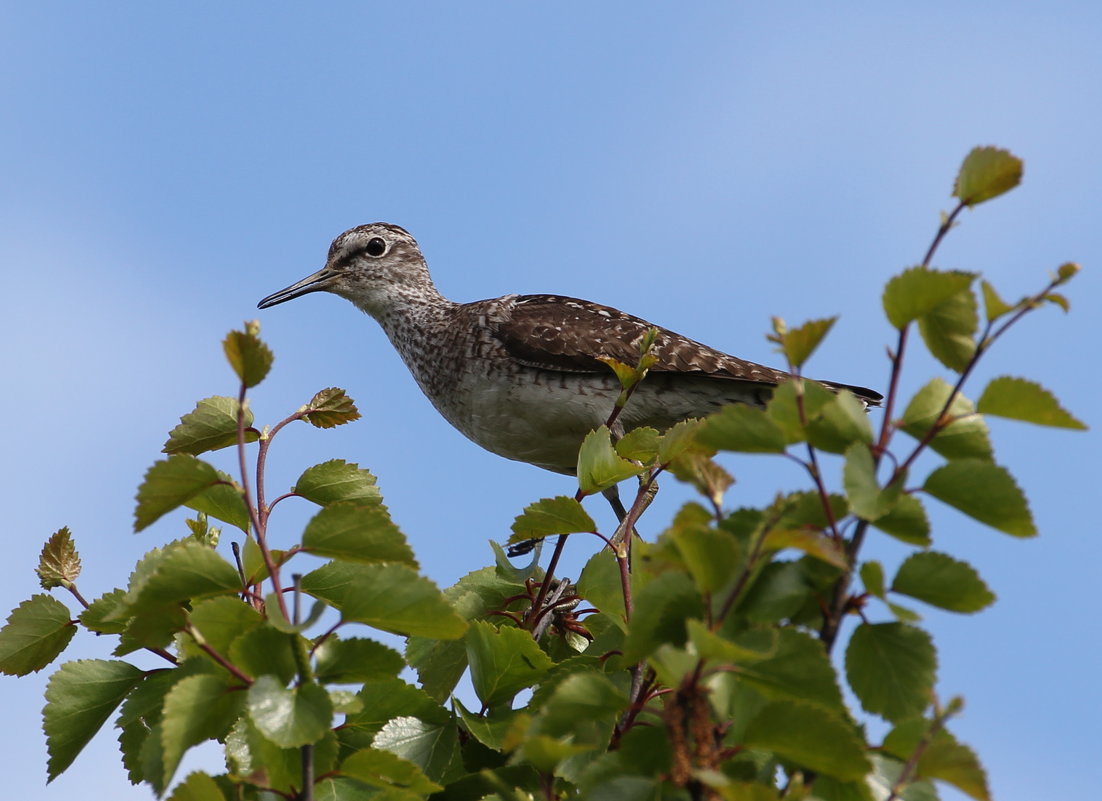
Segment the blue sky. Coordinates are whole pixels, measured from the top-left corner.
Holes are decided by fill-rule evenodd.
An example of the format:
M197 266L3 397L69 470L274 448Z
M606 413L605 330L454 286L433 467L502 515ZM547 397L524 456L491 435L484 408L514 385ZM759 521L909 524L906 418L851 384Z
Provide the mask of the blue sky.
M487 538L504 539L513 516L532 499L570 492L569 480L484 453L450 429L421 396L377 326L342 300L319 294L261 313L256 300L318 269L333 236L358 223L387 219L417 236L443 293L459 301L517 292L558 292L609 303L749 359L777 363L763 336L773 314L791 321L841 314L809 373L882 389L891 332L878 306L884 280L923 257L963 155L977 143L1005 146L1026 160L1025 181L1017 191L967 214L940 251L938 266L981 271L1010 299L1038 289L1057 264L1076 259L1087 269L1068 289L1073 314L1046 307L1010 334L978 373L972 395L994 374L1026 375L1053 389L1073 412L1097 427L1099 265L1101 10L1096 3L932 2L919 4L556 3L404 4L331 3L295 9L279 4L13 4L0 27L0 220L1 421L5 551L0 567L0 613L37 591L33 570L42 541L63 524L72 528L86 565L80 588L90 597L122 584L140 553L181 534L178 518L132 535L132 493L178 418L199 398L236 391L218 343L227 330L257 316L277 356L274 373L252 398L259 421L276 422L324 386L345 386L365 415L356 425L322 433L299 425L273 448L269 485L289 486L305 466L336 456L369 466L428 573L444 586L490 561ZM1098 437L992 420L997 454L1026 488L1042 535L1016 541L939 507L935 516L936 546L977 564L1000 601L980 616L927 615L940 651L939 692L968 700L956 733L979 750L999 801L1090 796L1099 738L1099 527L1085 503L1098 482ZM47 789L39 714L46 675L0 681L8 794L20 798L144 799L150 794L127 783L108 731ZM724 462L739 478L730 505L760 503L802 478L786 463L744 456ZM688 494L669 480L649 517L651 535ZM911 392L943 368L917 357L903 384ZM276 535L291 541L309 510L288 504ZM68 657L106 657L110 645L82 635ZM893 564L904 554L890 543L872 542L867 553ZM566 562L573 576L592 547L579 539ZM218 765L209 751L184 766Z

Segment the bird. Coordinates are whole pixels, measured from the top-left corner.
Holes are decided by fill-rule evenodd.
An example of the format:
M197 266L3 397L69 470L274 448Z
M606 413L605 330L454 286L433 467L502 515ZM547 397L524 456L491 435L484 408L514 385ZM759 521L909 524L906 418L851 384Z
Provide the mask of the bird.
M735 357L620 310L578 298L551 294L509 295L466 303L450 301L437 290L417 241L401 226L378 221L348 229L332 241L325 265L315 273L260 300L257 308L266 309L313 292L329 292L349 301L378 322L428 400L451 425L479 446L503 457L567 475L575 474L579 448L586 435L606 422L621 391L620 381L603 357L634 365L639 360L639 341L652 328L657 331L650 353L656 359L617 420L620 432L645 425L663 431L683 420L703 417L731 403L764 406L777 386L791 377L790 373ZM878 405L883 396L865 387L822 381L833 390L847 389L869 406Z

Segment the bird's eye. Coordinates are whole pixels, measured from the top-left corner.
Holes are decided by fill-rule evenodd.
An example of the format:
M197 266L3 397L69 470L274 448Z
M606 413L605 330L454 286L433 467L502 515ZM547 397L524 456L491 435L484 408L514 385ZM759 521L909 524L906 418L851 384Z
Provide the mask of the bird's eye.
M368 254L375 257L381 256L386 250L386 242L381 238L375 237L368 241L365 249Z

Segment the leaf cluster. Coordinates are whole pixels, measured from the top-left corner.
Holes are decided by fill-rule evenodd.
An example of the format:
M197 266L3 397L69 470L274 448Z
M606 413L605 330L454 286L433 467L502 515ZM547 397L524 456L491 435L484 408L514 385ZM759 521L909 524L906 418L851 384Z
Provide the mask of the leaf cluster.
M977 613L996 600L977 568L936 547L927 506L932 499L1002 533L1024 538L1038 533L1026 496L1008 469L996 461L986 415L1073 429L1084 428L1049 391L1027 379L1007 375L990 381L973 404L961 391L974 367L1008 327L1044 304L1069 305L1055 290L1078 269L1063 265L1042 290L1011 305L972 273L934 269L930 260L960 211L996 197L1019 181L1022 163L1004 151L980 147L966 158L954 186L959 206L945 216L925 260L888 281L882 309L897 338L882 423L874 428L863 399L803 378L800 371L835 323L832 317L792 328L775 318L772 336L793 374L761 408L737 405L668 428L622 431L616 421L652 362L653 331L641 339L637 365L609 361L623 388L607 423L587 435L578 450L578 493L532 502L514 521L510 543L558 537L550 566L514 567L495 542L496 562L441 591L424 575L369 471L339 458L306 468L289 491L269 501L264 479L268 450L283 427L302 421L326 429L360 417L344 390L327 388L273 427L256 428L246 392L264 380L274 360L253 322L227 336L223 348L239 383L237 395L204 399L182 417L137 491L134 528L141 532L184 507L193 511L181 537L144 555L125 584L86 602L77 588L81 560L68 528L52 535L37 568L43 590L64 589L84 608L77 615L51 594L38 594L14 609L0 633L0 672L22 676L55 662L80 628L115 639L114 658L64 662L50 678L44 715L51 780L65 770L96 733L113 718L127 775L178 801L285 798L341 800L615 798L862 801L936 798L935 782L947 783L979 801L990 798L980 761L948 728L962 703L937 698L937 650L913 603L960 614ZM720 452L782 457L803 466L809 484L760 508L727 508L724 496L735 479L714 460ZM651 543L634 531L666 472L698 492ZM907 400L897 390L912 331L955 377L931 379ZM581 501L631 479L639 486L617 531L602 534ZM294 498L318 507L296 543L281 551L267 545L274 510ZM566 537L582 533L600 544L575 584L552 575ZM183 754L209 739L223 745L227 768L220 776L194 773L173 785ZM911 549L897 568L864 557L861 546L878 531ZM201 457L228 446L255 455L255 470L232 478ZM889 734L873 743L858 719L865 714L888 722ZM225 557L213 519L234 529L233 559ZM139 669L132 655L144 649L162 660L156 669ZM371 629L405 638L403 653L371 636ZM474 694L456 691L465 675Z

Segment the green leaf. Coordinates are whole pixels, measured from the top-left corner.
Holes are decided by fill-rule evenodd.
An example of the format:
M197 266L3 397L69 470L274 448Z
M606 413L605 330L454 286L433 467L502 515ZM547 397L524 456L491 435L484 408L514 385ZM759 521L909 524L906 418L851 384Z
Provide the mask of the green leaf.
M840 713L845 709L834 669L821 642L808 634L789 628L778 628L775 648L766 658L751 660L744 659L733 667L741 682L753 688L767 698L810 701Z
M623 458L649 464L657 457L659 445L659 433L656 429L647 427L639 427L628 432L615 443L615 451Z
M589 558L580 575L577 585L578 594L588 602L621 624L625 616L623 594L620 582L619 568L615 555L611 550L603 548Z
M988 384L979 400L977 407L982 413L1043 425L1080 430L1086 430L1087 426L1067 412L1051 392L1040 385L1022 378L1003 376L994 379Z
M204 642L221 654L228 653L231 643L241 635L263 624L265 619L250 605L235 596L226 595L207 599L194 604L188 620L192 628L196 630Z
M882 747L884 751L897 757L903 762L909 760L925 742L911 780L939 780L950 784L978 801L990 801L986 775L975 754L970 748L958 742L950 732L941 727L930 736L931 722L920 718L914 718L900 722L885 738Z
M884 599L886 594L884 571L882 565L876 561L867 561L861 565L859 573L866 592L878 598Z
M269 675L259 677L248 690L248 713L253 723L266 738L282 748L298 747L317 742L323 738L332 726L333 713L332 702L326 690L318 685L309 683L289 689L284 687L276 677Z
M824 403L815 415L809 417L807 427L807 437L810 444L820 449L835 453L843 453L854 443L872 444L873 434L864 403L856 398L851 392L843 389Z
M115 589L101 596L92 602L89 607L82 612L79 618L84 626L94 632L101 634L120 634L126 629L126 619L125 606L126 592L121 589ZM121 611L121 617L115 614Z
M51 676L45 693L46 704L43 710L43 726L46 736L49 756L47 781L51 781L67 769L123 699L143 677L142 671L126 662L95 659L68 662Z
M241 591L241 580L235 568L214 550L195 541L180 541L165 549L147 562L141 572L136 571L131 583L126 601L131 608L150 607L160 604L172 603L223 594L235 593Z
M236 782L262 782L263 786L288 798L297 797L302 786L302 748L280 748L259 732L246 714L239 719L225 739L226 762L232 779ZM333 732L329 731L322 739L312 745L314 776L323 775L333 772L336 768L341 745ZM315 792L315 801L324 797ZM262 793L258 797L265 800L269 797ZM244 798L254 798L247 793ZM357 782L355 787L362 788Z
M905 543L921 546L930 545L930 525L924 507L919 499L912 495L902 494L891 511L875 520L872 525Z
M928 475L923 489L934 497L977 520L1014 536L1029 537L1037 534L1026 498L1009 472L1004 468L989 462L972 459L962 459L949 462Z
M217 472L211 465L190 455L176 454L155 463L147 472L138 490L135 514L135 531L141 531L165 514L184 504L221 480Z
M639 474L644 468L618 456L612 444L608 427L603 425L585 436L578 455L577 472L580 489L586 494L595 494L626 479Z
M512 543L559 534L566 534L596 531L596 524L576 499L565 496L542 499L526 507L521 515L516 518L512 525L512 535L508 541Z
M740 404L732 404L724 407L704 420L696 438L701 445L719 450L756 453L783 453L786 446L785 436L781 428L761 409Z
M399 788L421 795L426 795L444 790L442 786L433 782L427 778L418 766L390 752L371 748L355 751L340 764L340 773L375 787L388 788Z
M468 629L465 640L472 681L476 694L486 707L493 707L509 701L521 690L532 686L542 680L552 666L551 660L533 639L530 632L510 627L497 629L485 622L473 621Z
M686 619L703 618L703 600L689 576L679 572L665 572L655 577L634 593L634 608L623 650L625 658L632 662L639 662L665 642L680 647L686 640Z
M189 508L235 526L247 534L251 523L250 514L245 502L243 490L229 475L221 471L217 471L219 482L188 500L185 505Z
M889 280L882 295L882 303L889 322L896 328L901 329L910 323L928 314L947 300L969 287L975 278L974 274L957 271L942 271L919 266L910 268Z
M399 716L388 721L374 738L373 747L393 753L418 766L431 781L448 784L448 774L454 772L454 765L459 756L458 730L454 722L444 723L433 723L413 716Z
M919 714L929 705L934 684L937 659L932 639L925 631L904 623L893 622L876 624L862 623L855 630L846 649L845 665L848 682L865 710L893 721Z
M68 608L50 595L36 594L12 611L0 633L0 673L20 676L39 671L54 660L66 647L76 632Z
M851 511L862 519L874 521L891 512L901 496L901 481L897 480L882 490L876 477L876 466L868 445L858 442L847 448L843 474L843 482Z
M952 195L960 199L962 203L970 207L994 198L1016 187L1021 181L1023 169L1023 162L1008 151L990 146L973 148L965 158L955 181Z
M913 554L902 564L893 581L891 590L917 599L937 607L951 611L969 613L980 611L994 602L995 597L973 567L967 563L938 552L922 552Z
M205 773L197 771L188 775L184 781L177 785L168 801L225 801L225 797L215 780Z
M270 369L274 359L274 355L267 345L258 338L259 322L246 323L245 331L231 331L223 342L224 352L231 366L246 388L252 388L261 382L266 376Z
M416 568L417 562L404 536L390 518L386 509L377 503L364 504L345 500L325 506L307 523L302 542L303 548L313 554L363 562L382 562L401 563Z
M357 501L364 505L381 501L381 494L376 485L376 478L369 470L359 468L357 464L338 459L333 459L308 468L299 478L293 491L301 497L323 506L339 501Z
M396 677L405 666L405 661L398 652L378 642L364 638L339 638L335 635L331 635L315 649L315 678L323 684L354 684Z
M382 630L405 635L417 635L448 640L462 637L467 627L465 621L456 614L433 583L405 565L387 563L360 565L341 564L327 565L304 576L302 582L303 590L339 608L344 620L361 622Z
M613 727L621 712L631 703L625 691L615 686L609 677L600 672L586 670L572 673L558 683L551 695L541 706L541 712L535 723L535 733L568 739L573 743L601 746L606 746Z
M187 677L176 683L165 697L162 720L161 743L163 751L165 784L169 782L185 752L190 748L209 739L223 738L240 714L244 695L241 691L229 688L221 676L212 674L200 674Z
M750 620L761 623L770 623L777 622L796 614L806 602L809 589L804 569L799 562L783 561L773 561L764 566L743 597L739 600L738 609Z
M357 420L361 417L351 398L348 397L343 389L332 387L318 392L307 405L303 413L303 419L318 428L330 428Z
M79 575L81 570L81 562L68 528L64 527L53 534L45 544L40 554L38 566L36 570L42 588L47 590L57 587L69 588Z
M694 418L678 421L659 438L657 460L662 465L669 464L687 452L700 449L696 442L696 437L703 424L702 420Z
M239 402L235 397L215 396L198 401L194 410L181 417L180 422L170 433L161 452L169 454L186 454L197 455L237 444L237 421ZM243 426L247 429L253 424L253 415L246 405L243 418ZM246 430L245 442L255 442L259 437L258 432Z
M836 316L828 318L808 321L798 328L785 332L779 337L783 352L791 366L797 368L801 367L813 353L837 320Z
M240 634L223 653L246 675L255 676L270 674L286 684L297 676L299 661L294 653L297 648L300 652L301 662L305 663L307 659L306 653L308 645L299 635L286 632L269 623L265 625L253 628Z
M952 371L962 372L969 364L976 351L977 344L974 337L978 324L977 303L975 295L971 288L966 288L948 298L918 320L919 330L931 354Z
M985 309L985 314L987 322L992 322L1016 308L1004 302L990 283L985 280L981 280L981 286Z
M978 415L971 401L957 392L947 410L947 415L952 421L939 431L930 443L930 448L949 459L974 458L989 461L993 458L993 450L989 439L987 426L982 416ZM902 418L903 430L920 442L938 422L939 416L954 388L940 378L934 378L917 392L908 405Z
M667 535L672 541L701 592L714 592L727 585L735 574L740 558L740 553L736 539L731 533L711 528L709 519L694 521L685 520L685 515L679 514Z
M815 705L790 701L772 701L761 708L748 725L743 737L743 746L775 752L783 758L815 771L846 781L856 781L872 769L865 754L864 743L841 717Z

